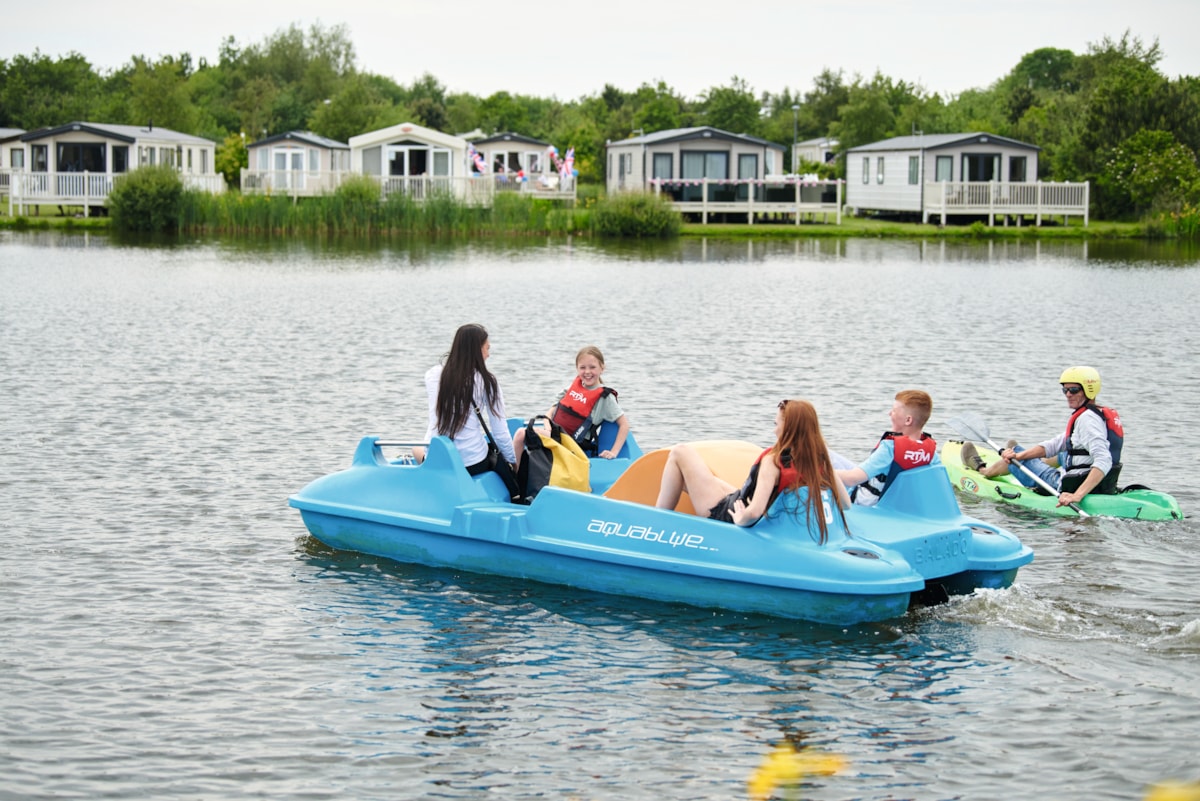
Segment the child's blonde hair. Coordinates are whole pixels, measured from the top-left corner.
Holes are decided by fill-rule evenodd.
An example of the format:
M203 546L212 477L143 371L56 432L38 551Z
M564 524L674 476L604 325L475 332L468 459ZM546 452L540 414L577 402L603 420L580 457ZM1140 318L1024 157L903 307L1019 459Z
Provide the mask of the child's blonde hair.
M589 355L595 357L602 369L606 366L603 354L597 346L592 345L588 345L579 350L575 358L575 364L577 367L581 359L585 356ZM601 377L600 382L604 383Z

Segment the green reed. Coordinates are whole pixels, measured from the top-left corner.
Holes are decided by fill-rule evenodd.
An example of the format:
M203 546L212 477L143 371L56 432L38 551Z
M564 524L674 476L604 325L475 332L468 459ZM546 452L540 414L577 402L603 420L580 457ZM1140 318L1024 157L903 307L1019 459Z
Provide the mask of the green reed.
M1192 240L1200 238L1200 207L1185 203L1180 209L1160 213L1157 218L1147 225L1152 235L1157 234L1163 238Z
M289 235L496 235L501 234L536 235L589 233L593 211L566 205L559 201L527 197L514 192L496 194L490 206L469 203L451 194L437 191L417 200L406 193L394 193L382 199L379 184L369 177L350 179L332 193L313 197L294 198L286 195L227 193L220 195L186 191L180 205L180 230L246 234Z

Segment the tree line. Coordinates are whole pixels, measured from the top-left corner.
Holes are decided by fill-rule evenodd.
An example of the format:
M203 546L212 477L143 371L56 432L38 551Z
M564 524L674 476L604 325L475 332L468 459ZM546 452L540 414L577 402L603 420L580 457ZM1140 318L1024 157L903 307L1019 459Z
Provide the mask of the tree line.
M826 68L807 90L756 91L738 76L689 99L661 80L628 91L606 84L599 92L569 101L499 92L486 97L450 92L428 72L408 85L357 68L354 48L345 26L301 28L294 25L244 47L231 36L223 40L216 65L184 53L152 60L136 55L120 69L100 73L78 52L55 58L38 52L0 60L0 126L31 130L79 121L158 125L218 141L218 167L236 186L237 170L245 164L244 142L291 130L307 130L343 142L356 135L406 121L450 133L512 131L574 149L581 182L603 183L605 142L667 129L705 125L789 145L794 138L830 137L839 141L838 151L889 137L914 133L988 132L1040 146L1039 179L1092 182L1096 214L1112 220L1194 206L1200 198L1200 77L1166 77L1158 68L1162 55L1157 41L1147 44L1128 33L1090 44L1084 54L1048 47L1028 53L990 86L943 97L916 84L877 73L868 77ZM844 159L833 165L787 165L791 168L843 176Z

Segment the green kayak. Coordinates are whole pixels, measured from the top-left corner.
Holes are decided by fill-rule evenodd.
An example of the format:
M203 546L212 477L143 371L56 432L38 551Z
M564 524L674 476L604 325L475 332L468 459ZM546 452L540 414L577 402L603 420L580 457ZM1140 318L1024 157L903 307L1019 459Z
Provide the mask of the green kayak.
M965 494L1034 509L1063 516L1076 516L1076 512L1066 506L1058 506L1056 497L1042 494L1021 484L1011 475L989 478L963 465L960 453L962 441L951 440L942 444L941 459L955 488ZM1168 494L1144 488L1129 488L1117 494L1107 495L1089 494L1079 505L1088 515L1148 520L1162 520L1183 519L1183 514L1176 500ZM977 451L986 464L999 458L995 451L985 445L976 443Z

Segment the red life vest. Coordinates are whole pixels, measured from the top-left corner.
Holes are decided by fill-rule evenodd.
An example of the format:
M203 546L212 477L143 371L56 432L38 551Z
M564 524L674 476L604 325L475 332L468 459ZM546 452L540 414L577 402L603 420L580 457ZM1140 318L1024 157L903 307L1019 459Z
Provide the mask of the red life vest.
M1077 460L1071 457L1064 466L1066 470L1077 470L1084 466L1090 467L1092 461L1090 453L1086 449L1072 447L1071 438L1077 419L1086 411L1090 410L1101 416L1105 423L1111 458L1114 466L1119 463L1123 448L1124 430L1118 413L1113 409L1088 402L1073 413L1069 419L1066 429L1066 443L1068 457L1084 456L1089 458Z
M779 469L780 473L776 485L772 489L770 501L773 501L784 490L797 485L800 481L800 475L798 470L794 465L788 451L784 451L781 456ZM766 457L771 453L771 447L762 452L752 465L748 476L741 489L734 493L734 499L740 499L748 503L755 493L761 462ZM733 499L729 499L731 508Z
M893 441L893 460L888 472L876 475L854 488L852 496L856 501L860 491L876 497L874 501L868 500L858 502L871 505L883 495L895 477L902 471L930 464L936 452L936 441L926 433L922 433L919 440L891 431L884 433L876 447L880 447L887 440Z
M574 438L578 439L578 435L600 399L608 394L617 395L616 391L603 385L592 389L586 389L582 384L581 379L577 376L558 403L551 420Z
M800 475L791 458L790 452L786 451L781 455L780 475L773 493L773 497L788 488L797 485L800 481ZM756 460L754 465L759 465L763 459L771 453L771 449L767 448Z

